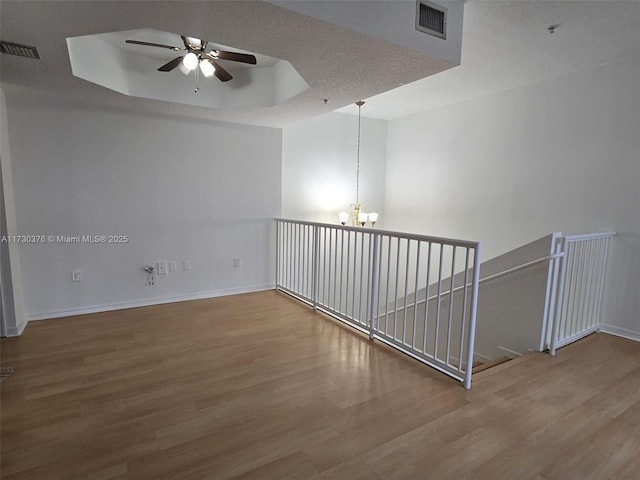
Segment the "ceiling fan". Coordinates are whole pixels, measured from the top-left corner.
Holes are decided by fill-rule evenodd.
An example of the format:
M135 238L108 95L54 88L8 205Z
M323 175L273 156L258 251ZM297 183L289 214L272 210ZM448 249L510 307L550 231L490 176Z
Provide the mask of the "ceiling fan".
M198 39L181 35L184 47L178 47L155 43L132 40L126 40L125 43L145 46L149 46L167 49L176 52L187 52L184 54L175 58L158 68L158 71L167 72L171 71L180 65L182 72L187 73L198 68L206 78L215 75L221 82L227 82L234 77L220 65L216 60L225 60L238 62L255 65L256 59L255 55L213 49L208 51L206 50L208 42Z

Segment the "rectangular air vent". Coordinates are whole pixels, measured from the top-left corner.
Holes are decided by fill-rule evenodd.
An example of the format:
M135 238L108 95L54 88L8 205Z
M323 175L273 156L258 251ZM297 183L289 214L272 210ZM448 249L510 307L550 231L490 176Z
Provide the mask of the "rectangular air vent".
M417 0L416 5L416 30L444 39L446 39L447 13L447 8L425 0Z
M0 52L2 53L24 57L35 59L39 59L40 58L36 47L3 41L0 41Z

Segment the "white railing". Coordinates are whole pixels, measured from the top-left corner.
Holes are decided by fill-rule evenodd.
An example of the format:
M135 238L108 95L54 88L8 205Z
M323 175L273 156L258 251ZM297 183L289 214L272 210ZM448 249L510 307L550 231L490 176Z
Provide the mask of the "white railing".
M480 243L474 242L328 224L277 219L276 288L291 295L377 339L463 382L466 388L470 388L473 361L480 259Z
M552 236L551 254L562 254L551 263L548 276L547 295L541 342L541 350L548 348L550 354L554 355L557 349L601 329L602 320L601 316L611 239L616 235L612 232L594 234L563 236L558 233Z

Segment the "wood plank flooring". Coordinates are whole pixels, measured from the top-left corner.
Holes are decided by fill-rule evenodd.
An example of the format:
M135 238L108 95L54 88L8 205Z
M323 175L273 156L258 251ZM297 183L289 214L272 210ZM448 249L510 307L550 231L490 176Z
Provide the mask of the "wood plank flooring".
M271 291L30 323L22 337L0 340L2 366L14 367L15 373L0 384L0 475L5 480L238 479L369 480L386 479L595 480L640 478L640 344L600 333L560 350L555 358L542 354L523 357L476 374L472 390L466 392L458 382L369 339L280 293Z

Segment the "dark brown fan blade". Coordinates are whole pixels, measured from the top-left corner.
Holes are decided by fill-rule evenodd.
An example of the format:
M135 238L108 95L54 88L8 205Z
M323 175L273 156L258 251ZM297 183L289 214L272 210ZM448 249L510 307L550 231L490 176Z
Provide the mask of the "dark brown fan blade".
M211 59L210 60L215 68L215 72L214 72L216 77L223 82L227 82L233 78L232 75L219 65L215 60Z
M251 64L255 65L257 63L254 55L240 53L217 50L217 58L221 59L226 60Z
M158 68L158 71L168 72L173 70L174 69L179 65L183 58L183 56L181 56L175 58L164 65Z
M179 47L175 47L161 44L146 42L131 40L126 40L125 43L140 45L146 46L150 46L169 49L170 50L176 51L183 50Z

